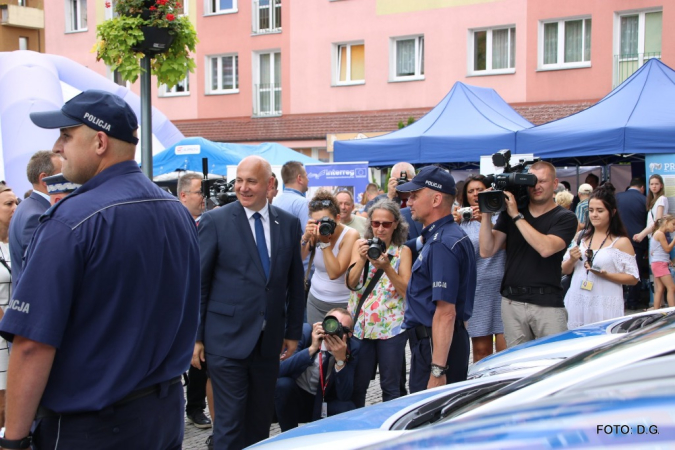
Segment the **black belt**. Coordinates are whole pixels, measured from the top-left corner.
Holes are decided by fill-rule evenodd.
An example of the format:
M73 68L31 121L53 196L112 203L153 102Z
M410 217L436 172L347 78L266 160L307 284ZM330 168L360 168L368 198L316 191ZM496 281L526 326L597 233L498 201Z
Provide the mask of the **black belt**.
M151 386L133 391L122 399L110 406L112 408L118 407L147 396L157 393L159 393L164 383L159 383ZM92 414L98 414L98 411L88 412L79 412L60 414L52 410L42 406L39 406L36 415L36 419L51 417L57 417L62 415L66 416L70 416ZM178 376L168 381L168 385L170 386L181 382L182 377Z
M532 294L543 295L557 293L562 290L550 287L529 287L511 286L507 286L501 290L501 294L503 297L507 297L510 295L528 295Z

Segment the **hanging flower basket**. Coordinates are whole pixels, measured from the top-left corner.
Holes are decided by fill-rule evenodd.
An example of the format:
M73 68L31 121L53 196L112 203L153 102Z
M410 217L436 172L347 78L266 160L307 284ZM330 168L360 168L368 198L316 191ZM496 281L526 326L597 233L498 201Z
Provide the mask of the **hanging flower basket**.
M184 79L188 72L192 72L196 66L190 53L195 51L197 40L196 31L187 17L182 15L182 3L178 0L118 0L115 9L117 16L98 25L97 30L98 41L93 49L97 54L97 60L103 60L112 70L117 71L124 80L135 82L142 71L139 61L146 55L151 57L151 73L157 77L158 83L172 87ZM106 1L106 8L111 8L110 3Z

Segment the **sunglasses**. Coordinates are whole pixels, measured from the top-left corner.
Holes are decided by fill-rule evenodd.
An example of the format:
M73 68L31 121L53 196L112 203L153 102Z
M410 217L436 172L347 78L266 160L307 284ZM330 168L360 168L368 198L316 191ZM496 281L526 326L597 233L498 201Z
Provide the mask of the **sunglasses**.
M385 228L385 229L389 229L392 225L395 222L389 221L382 221L384 222L376 221L372 221L371 224L372 228L378 228L381 226Z
M321 206L326 207L330 207L332 204L333 203L329 200L318 200L316 201L311 201L309 204L309 206L313 208Z
M588 262L591 262L593 258L593 250L589 248L585 251L585 255Z

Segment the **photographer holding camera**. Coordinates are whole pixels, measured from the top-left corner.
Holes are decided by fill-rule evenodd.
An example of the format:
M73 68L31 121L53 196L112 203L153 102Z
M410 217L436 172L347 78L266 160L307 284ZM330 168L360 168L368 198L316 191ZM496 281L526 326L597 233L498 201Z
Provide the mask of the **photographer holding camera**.
M335 308L328 311L322 322L317 322L312 325L305 323L303 329L303 334L296 351L291 357L281 362L275 393L275 408L281 430L285 431L297 427L300 422L308 422L355 409L355 405L351 400L355 373L359 352L359 341L351 339L352 319L348 311L342 308Z
M491 257L506 245L506 264L504 277L501 285L502 305L502 317L507 348L521 343L567 330L567 313L564 306L561 282L561 263L567 247L574 236L577 226L576 216L570 211L555 204L553 193L558 184L555 167L548 162L538 161L530 166L529 173L536 176L536 185L527 187L529 203L519 210L516 200L511 192L504 191L506 210L501 213L493 228L491 213L483 213L479 237L480 256L484 258Z
M505 253L503 248L499 249L495 255L489 258L482 258L479 253L479 238L481 215L478 204L478 194L484 191L489 187L485 175L472 175L465 180L462 195L462 207L453 213L455 220L471 239L476 255L477 276L479 281L476 287L473 314L467 328L472 343L474 363L493 353L493 337L497 353L505 349L504 330L501 314L501 300L500 287L504 273Z
M402 326L404 317L406 291L411 274L412 258L410 249L404 245L408 230L408 225L401 215L398 205L390 200L383 200L374 204L368 212L369 225L364 238L356 241L353 248L350 269L347 276L347 285L352 291L349 301L349 310L355 319L354 334L360 343L361 358L357 370L354 388L354 402L357 407L363 407L368 386L379 363L380 381L383 402L397 398L401 395L400 383L405 374L401 369L405 357L406 333Z
M314 253L313 264L315 269L311 279L311 285L307 300L307 323L320 322L328 311L337 307L346 308L350 293L345 284L345 274L349 265L353 244L360 236L357 231L342 224L338 219L340 212L337 200L328 191L320 190L308 204L310 216L301 241L302 258L305 259L310 253Z

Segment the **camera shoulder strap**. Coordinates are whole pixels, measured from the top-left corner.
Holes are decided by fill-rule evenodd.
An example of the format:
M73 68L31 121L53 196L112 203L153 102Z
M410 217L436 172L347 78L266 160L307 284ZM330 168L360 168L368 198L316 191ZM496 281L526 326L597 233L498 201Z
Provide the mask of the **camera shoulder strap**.
M360 313L365 300L369 297L375 286L383 274L385 272L381 269L378 269L373 276L364 290L356 309L355 309L353 318L353 322L356 323ZM367 276L368 262L366 262L366 266L364 268L364 281ZM387 255L390 262L394 256L391 255Z
M307 269L305 273L305 279L304 277L305 284L306 286L308 281L311 270L311 268L314 258L316 251L316 246L312 247Z

